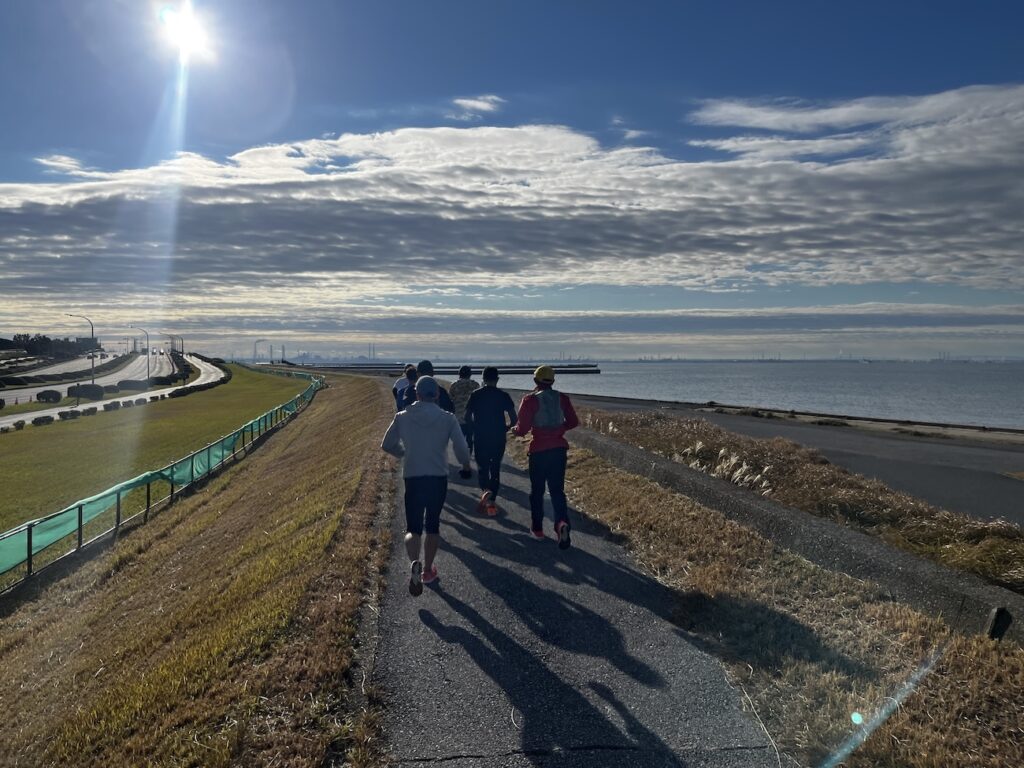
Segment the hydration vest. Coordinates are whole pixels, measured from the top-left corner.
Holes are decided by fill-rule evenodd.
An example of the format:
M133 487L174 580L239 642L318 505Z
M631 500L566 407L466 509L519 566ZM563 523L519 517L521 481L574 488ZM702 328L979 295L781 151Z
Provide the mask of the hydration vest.
M539 406L533 421L533 426L541 428L558 428L564 424L565 419L561 404L560 393L552 389L543 389L534 394Z

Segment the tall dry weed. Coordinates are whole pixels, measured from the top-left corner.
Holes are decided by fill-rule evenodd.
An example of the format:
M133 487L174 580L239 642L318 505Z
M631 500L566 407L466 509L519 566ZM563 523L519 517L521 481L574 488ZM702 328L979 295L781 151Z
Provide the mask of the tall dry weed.
M720 659L791 764L844 766L848 768L970 766L1013 768L1024 764L1024 650L1014 645L954 635L944 623L891 600L875 585L824 569L776 547L760 535L644 477L626 473L586 451L572 451L566 487L575 508L623 537L639 564L678 593L675 620L693 644ZM522 462L522 448L515 446L512 452Z
M818 452L781 438L763 440L733 434L702 419L687 419L650 411L613 414L591 409L580 409L581 419L586 426L621 441L746 488L784 504L875 535L892 545L958 569L974 573L996 584L1024 593L1024 530L1006 520L982 521L934 506L873 479L854 474L832 464Z

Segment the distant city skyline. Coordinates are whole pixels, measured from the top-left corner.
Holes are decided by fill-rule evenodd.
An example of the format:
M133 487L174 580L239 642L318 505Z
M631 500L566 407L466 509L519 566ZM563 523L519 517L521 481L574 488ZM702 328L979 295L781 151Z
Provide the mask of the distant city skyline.
M929 359L945 355L1024 357L1024 61L1019 42L1024 6L1001 3L728 4L662 2L551 4L296 2L156 2L41 0L0 5L0 105L0 333L82 334L69 312L92 316L99 337L124 335L131 324L180 332L194 349L223 356L268 337L287 347L340 355L376 344L378 357L548 358L635 359L644 356L757 359L762 350L792 358L838 356Z

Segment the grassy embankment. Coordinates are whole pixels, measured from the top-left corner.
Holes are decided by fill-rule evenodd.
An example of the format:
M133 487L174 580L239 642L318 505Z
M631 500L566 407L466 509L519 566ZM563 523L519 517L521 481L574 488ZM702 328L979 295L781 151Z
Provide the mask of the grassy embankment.
M22 522L60 510L67 505L152 469L159 468L234 430L269 409L290 399L307 387L309 381L257 373L233 365L233 380L220 386L182 398L169 399L74 420L0 435L0 464L4 470L3 492L0 496L0 530L6 530Z
M373 730L361 716L361 682L350 679L357 614L367 592L375 592L388 549L385 532L377 531L378 509L390 501L393 479L376 445L391 414L389 396L376 381L334 376L334 386L320 393L310 407L251 456L120 540L112 550L90 561L0 621L0 757L2 764L88 766L131 765L266 765L319 766L342 760L361 765Z
M820 453L784 439L761 440L732 434L701 419L684 419L656 413L609 413L582 408L581 419L587 425L614 438L748 488L784 504L879 537L891 545L959 570L969 571L993 583L1024 593L1024 529L1005 521L986 522L935 507L912 496L830 464Z
M817 566L778 547L756 533L644 477L629 474L583 450L572 450L566 489L575 508L623 537L639 565L678 594L676 621L694 644L722 660L728 673L782 751L785 764L817 766L860 729L851 720L857 712L867 721L908 693L860 748L837 765L868 768L943 768L955 765L1015 767L1024 763L1024 650L1016 646L953 633L945 624L892 601L878 587ZM900 691L927 664L934 663L912 691ZM516 443L509 453L525 465L524 449Z

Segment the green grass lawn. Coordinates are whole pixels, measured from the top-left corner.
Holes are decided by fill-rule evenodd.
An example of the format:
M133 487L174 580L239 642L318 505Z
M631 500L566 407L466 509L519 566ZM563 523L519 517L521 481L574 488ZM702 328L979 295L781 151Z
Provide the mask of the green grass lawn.
M102 412L96 415L0 435L0 466L4 478L0 491L0 532L25 521L58 511L68 505L151 469L159 468L228 433L267 410L290 399L308 386L307 380L257 373L232 365L233 379L227 384L178 399L169 399L125 410Z

